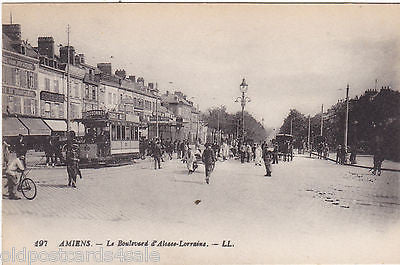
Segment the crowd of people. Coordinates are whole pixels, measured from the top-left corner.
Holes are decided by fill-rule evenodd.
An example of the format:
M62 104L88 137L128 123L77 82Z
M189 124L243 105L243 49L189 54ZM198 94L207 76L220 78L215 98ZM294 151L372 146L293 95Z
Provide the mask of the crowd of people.
M188 140L162 140L158 139L148 140L143 138L140 142L140 155L143 160L147 156L151 156L154 160L154 170L162 169L161 164L166 160L170 160L174 157L181 160L186 166L189 174L194 173L200 163L205 165L206 182L208 185L211 174L214 170L216 161L225 161L229 159L240 159L241 163L253 163L257 166L266 166L266 176L271 176L272 170L271 164L277 163L278 159L278 149L276 146L274 150L268 149L267 142L259 143L246 142L242 143L238 140L217 142L219 141L209 142L204 145L198 143L190 144ZM284 159L288 161L293 159L293 155L287 154Z

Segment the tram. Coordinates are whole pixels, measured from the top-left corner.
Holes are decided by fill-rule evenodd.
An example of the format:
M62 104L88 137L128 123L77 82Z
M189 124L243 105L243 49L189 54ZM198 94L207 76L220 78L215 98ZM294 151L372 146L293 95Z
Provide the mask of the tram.
M279 156L284 155L282 154L289 152L287 143L292 144L293 142L293 136L290 134L277 134L275 138L275 139L272 140L272 142L275 146L276 143L278 146L278 152Z
M93 110L82 113L82 119L76 120L84 124L85 130L85 135L82 142L79 145L80 160L82 164L97 165L115 163L121 161L140 157L139 156L139 130L140 124L139 117L135 115L116 112L107 112L103 110Z

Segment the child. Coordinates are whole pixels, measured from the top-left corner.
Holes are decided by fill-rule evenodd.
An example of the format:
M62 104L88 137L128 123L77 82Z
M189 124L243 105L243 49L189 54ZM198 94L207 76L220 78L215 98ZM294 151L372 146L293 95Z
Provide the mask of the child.
M24 160L24 156L22 153L18 153L16 158L15 158L9 163L7 167L6 174L8 182L7 182L9 194L9 199L13 200L17 200L21 199L20 197L16 196L16 187L18 183L18 178L20 174L20 173L24 171L24 166L22 161Z

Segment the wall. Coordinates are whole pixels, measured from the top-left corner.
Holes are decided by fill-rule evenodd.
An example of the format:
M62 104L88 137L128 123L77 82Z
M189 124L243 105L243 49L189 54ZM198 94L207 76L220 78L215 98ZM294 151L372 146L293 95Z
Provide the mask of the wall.
M7 112L28 115L39 116L38 109L38 102L39 98L38 87L38 60L23 55L8 51L3 49L2 62L2 106L3 114Z
M66 99L65 92L66 80L63 71L51 68L51 67L40 65L39 69L38 78L39 89L40 97L39 105L40 111L40 116L48 118L55 118L66 119Z

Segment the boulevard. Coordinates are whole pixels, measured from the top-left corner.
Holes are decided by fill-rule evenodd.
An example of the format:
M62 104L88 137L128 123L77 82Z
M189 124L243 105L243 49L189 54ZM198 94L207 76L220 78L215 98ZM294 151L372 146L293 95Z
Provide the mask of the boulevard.
M204 182L204 166L200 166L194 174L188 175L186 165L176 159L166 161L160 170L154 170L154 162L148 158L127 166L82 170L83 179L78 179L78 188L74 189L67 186L67 176L65 168L50 168L34 169L30 174L37 184L38 194L34 201L23 200L17 201L3 200L3 221L8 230L3 230L3 249L31 247L37 239L49 240L48 249L57 249L62 240L89 240L94 244L106 246L107 242L130 241L164 240L168 243L181 241L188 246L201 245L205 242L209 247L161 248L149 248L160 252L160 263L184 264L190 261L199 264L212 259L213 263L234 263L315 262L332 263L365 261L374 262L393 262L399 258L396 244L389 243L400 235L399 173L384 171L381 176L372 175L368 169L341 166L331 162L297 155L292 162L281 162L273 167L272 177L264 177L265 168L251 163L242 164L235 159L217 163L209 185ZM223 242L226 246L229 240L229 247L222 247Z

